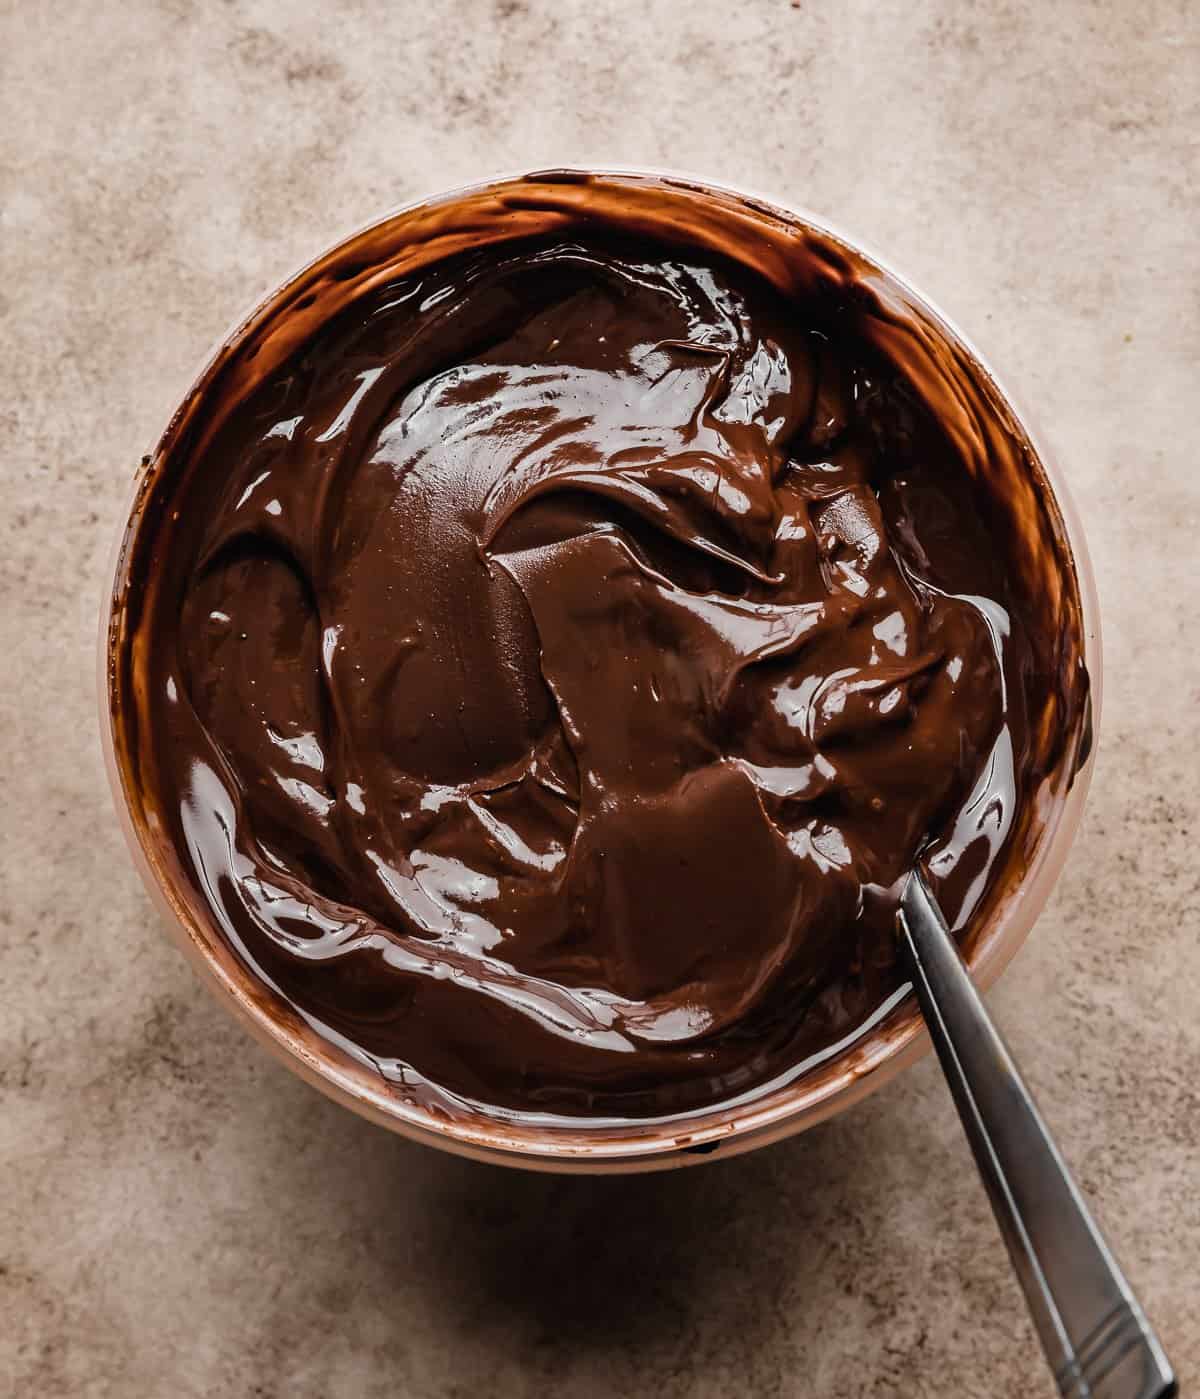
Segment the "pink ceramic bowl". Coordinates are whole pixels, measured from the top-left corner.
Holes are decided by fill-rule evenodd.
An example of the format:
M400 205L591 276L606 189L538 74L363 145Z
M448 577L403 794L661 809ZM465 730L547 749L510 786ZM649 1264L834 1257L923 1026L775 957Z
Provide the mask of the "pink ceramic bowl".
M912 996L897 996L860 1035L817 1056L794 1080L735 1104L630 1129L568 1132L481 1118L450 1120L395 1098L384 1080L314 1037L303 1037L271 1013L270 995L218 935L129 786L121 714L132 698L122 692L117 659L125 634L131 548L146 518L159 464L172 452L192 408L247 336L264 325L281 304L293 301L332 259L366 237L399 251L421 237L422 215L522 188L536 191L543 176L503 177L408 204L361 230L286 281L234 327L209 358L156 448L136 476L103 609L100 656L101 735L114 799L136 867L164 919L164 926L224 1006L264 1045L315 1087L356 1112L414 1140L479 1159L540 1170L611 1173L670 1168L739 1153L806 1129L864 1099L928 1050L929 1043ZM764 216L802 232L814 232L863 260L875 285L967 361L1012 429L1026 440L1030 475L1047 509L1062 559L1062 583L1081 620L1083 658L1091 679L1091 723L1098 717L1101 664L1096 592L1082 530L1060 473L1047 448L982 356L948 320L884 263L823 221L750 193L662 172L592 171L617 196L649 190L687 202L714 198L749 220ZM1023 870L983 912L966 943L966 954L976 982L985 988L995 980L1027 937L1065 862L1084 804L1092 763L1089 755L1080 767L1054 773L1037 796L1037 834L1023 856Z

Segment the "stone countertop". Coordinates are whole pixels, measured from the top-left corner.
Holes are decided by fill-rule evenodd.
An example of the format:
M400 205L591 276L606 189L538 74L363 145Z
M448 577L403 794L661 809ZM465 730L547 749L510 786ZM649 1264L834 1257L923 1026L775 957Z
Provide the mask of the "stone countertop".
M931 1060L835 1123L756 1155L669 1176L596 1180L535 1177L474 1165L404 1143L336 1108L249 1045L158 934L110 810L95 731L94 640L98 602L129 479L212 342L251 299L344 232L396 201L497 170L572 162L665 164L755 186L830 216L884 252L992 353L1058 446L1096 557L1107 655L1101 750L1088 816L1052 905L991 1002L1185 1381L1200 1381L1200 861L1200 649L1193 640L1200 512L1196 402L1200 349L1200 243L1197 239L1200 11L1183 0L1095 3L707 0L287 4L285 0L131 0L124 4L0 5L0 483L7 539L0 566L0 715L7 772L0 823L0 1393L27 1396L439 1396L1028 1395L1053 1392L945 1091Z

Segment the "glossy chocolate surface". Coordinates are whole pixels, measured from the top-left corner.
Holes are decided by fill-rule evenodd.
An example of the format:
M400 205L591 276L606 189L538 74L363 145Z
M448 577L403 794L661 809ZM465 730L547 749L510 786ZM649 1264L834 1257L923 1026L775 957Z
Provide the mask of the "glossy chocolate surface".
M168 434L132 536L115 675L127 783L194 906L263 986L275 1014L303 1022L330 1051L372 1066L403 1096L434 1110L584 1123L664 1118L764 1092L867 1022L898 986L892 930L900 883L920 851L958 928L998 900L1037 842L1036 792L1068 775L1082 737L1086 690L1069 556L1030 457L978 370L854 256L757 208L657 187L533 179L527 185L368 232L319 263L248 328Z

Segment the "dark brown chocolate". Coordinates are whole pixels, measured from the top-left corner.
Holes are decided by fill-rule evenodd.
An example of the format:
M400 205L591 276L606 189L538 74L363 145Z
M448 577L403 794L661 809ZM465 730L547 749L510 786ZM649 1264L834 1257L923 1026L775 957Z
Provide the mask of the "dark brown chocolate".
M490 240L461 213L383 258L368 235L319 267L257 326L178 425L132 548L135 606L120 652L133 690L126 747L129 779L206 917L290 1015L421 1103L526 1118L641 1120L709 1107L765 1089L867 1021L898 984L891 930L901 881L922 850L956 928L989 903L1037 838L1030 800L1076 733L1085 688L1066 548L1044 511L1030 524L1026 449L977 380L959 398L937 337L871 293L869 277L838 249L766 232L755 242L705 208L706 232L586 204L587 186L549 184L548 201L512 199L519 223Z

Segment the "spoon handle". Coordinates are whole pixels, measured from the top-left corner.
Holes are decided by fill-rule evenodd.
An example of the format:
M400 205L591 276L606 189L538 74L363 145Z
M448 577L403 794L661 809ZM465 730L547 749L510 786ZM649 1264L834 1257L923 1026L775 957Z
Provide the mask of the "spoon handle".
M1171 1366L1120 1268L1100 1234L1009 1053L972 982L938 906L918 871L907 882L898 919L901 943L907 951L918 999L1031 1313L1063 1399L1167 1399L1178 1392Z

